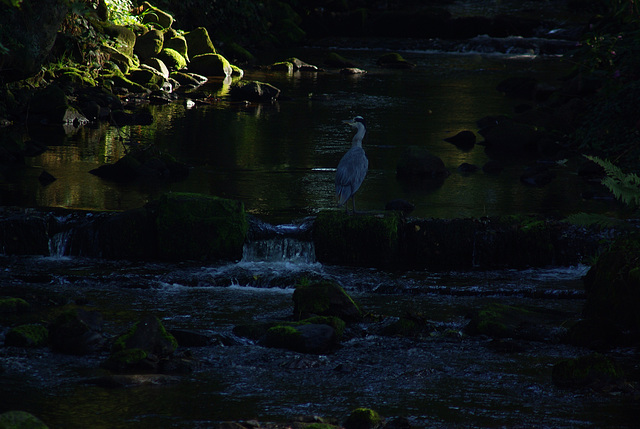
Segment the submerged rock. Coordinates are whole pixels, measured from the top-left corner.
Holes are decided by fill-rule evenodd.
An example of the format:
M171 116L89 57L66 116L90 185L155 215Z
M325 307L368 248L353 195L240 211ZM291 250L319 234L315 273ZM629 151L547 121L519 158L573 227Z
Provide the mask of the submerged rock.
M396 171L397 177L402 180L444 179L450 174L446 168L442 159L430 153L427 148L419 146L410 146L402 152L398 161Z
M378 57L377 64L383 67L389 68L400 69L410 69L415 67L416 65L404 59L400 54L396 53L388 53Z
M376 411L368 408L357 408L351 412L343 424L345 429L378 429L384 426L384 421Z
M247 101L266 102L270 102L277 99L280 94L280 90L271 84L255 81L251 81L249 82L239 82L231 87L230 98L235 101Z
M97 351L102 347L104 340L102 333L102 315L96 311L88 311L81 308L77 308L66 311L56 318L49 326L49 338L52 350L62 353L77 355L83 355L93 353Z
M5 429L48 429L47 425L35 416L27 412L21 411L9 411L4 413L0 414L0 428Z
M279 325L269 329L260 343L268 347L282 348L303 353L324 354L328 352L336 346L337 342L335 330L331 326L324 324L304 324L306 325L294 326Z
M356 321L362 319L362 314L360 308L344 290L341 286L336 283L328 281L311 282L305 281L301 281L296 287L293 295L294 307L294 316L298 319L303 319L312 316L334 316L346 321Z

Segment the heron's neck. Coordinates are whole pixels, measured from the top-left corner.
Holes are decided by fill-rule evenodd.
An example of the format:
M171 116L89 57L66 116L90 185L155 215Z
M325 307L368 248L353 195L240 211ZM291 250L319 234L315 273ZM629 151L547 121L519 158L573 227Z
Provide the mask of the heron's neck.
M364 126L358 123L357 128L357 132L353 138L352 142L352 146L362 147L362 140L365 134L366 130Z

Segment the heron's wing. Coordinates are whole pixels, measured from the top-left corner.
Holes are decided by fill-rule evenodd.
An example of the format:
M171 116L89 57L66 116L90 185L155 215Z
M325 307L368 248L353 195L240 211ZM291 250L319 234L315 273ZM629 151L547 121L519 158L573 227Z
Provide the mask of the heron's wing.
M353 147L345 154L339 163L337 168L335 181L336 189L336 194L339 205L343 205L358 189L362 183L367 173L368 167L368 160L363 149L359 147Z

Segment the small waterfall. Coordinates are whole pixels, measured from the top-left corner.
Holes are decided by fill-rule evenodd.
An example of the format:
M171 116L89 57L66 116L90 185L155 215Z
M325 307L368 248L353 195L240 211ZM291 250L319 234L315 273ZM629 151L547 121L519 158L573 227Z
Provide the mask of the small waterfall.
M50 256L57 257L61 257L70 255L71 241L73 234L73 229L69 229L64 231L59 232L50 237L49 242L49 252Z
M312 219L307 218L296 224L271 225L252 218L248 239L243 248L243 262L286 262L306 264L316 262L315 249L311 237Z

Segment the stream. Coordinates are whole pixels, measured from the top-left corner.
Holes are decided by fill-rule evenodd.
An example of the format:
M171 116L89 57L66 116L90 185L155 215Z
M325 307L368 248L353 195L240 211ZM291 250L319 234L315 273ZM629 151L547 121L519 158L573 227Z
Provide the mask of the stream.
M591 352L556 341L516 341L516 350L500 350L490 338L464 335L468 311L492 302L540 308L553 314L559 336L579 316L585 298L581 280L589 266L465 272L388 272L372 269L322 265L315 261L312 243L294 240L246 243L243 261L216 264L109 261L56 254L65 244L60 236L50 257L0 255L0 296L21 296L49 309L76 302L103 314L105 337L115 338L145 314L157 315L168 329L189 329L204 333L212 339L211 345L178 349L198 362L194 371L169 382L125 388L106 388L90 382L106 372L99 367L108 352L81 357L56 354L47 349L0 348L0 412L16 409L29 411L53 428L210 428L221 422L250 420L286 422L301 415L318 415L342 421L356 407L370 407L388 419L404 416L414 428L540 427L545 428L636 427L640 406L620 394L557 388L551 381L552 366L563 358L582 356ZM555 56L542 56L528 48L497 52L441 52L422 45L401 52L418 66L411 70L384 70L375 65L380 49L340 50L369 73L350 77L333 72L285 74L258 70L248 71L244 79L268 81L283 90L277 104L237 105L227 99L230 82L213 80L202 90L214 95L214 103L191 108L184 103L150 107L156 120L152 126L90 126L67 135L33 128L30 133L51 142L49 151L30 160L17 186L0 190L4 205L111 210L138 208L166 191L197 192L242 200L250 214L283 228L294 228L289 223L333 206L334 169L351 140L351 131L340 121L361 114L370 125L364 142L371 168L357 199L359 210L382 210L386 202L400 197L415 204L415 217L450 218L527 213L565 215L581 211L609 214L618 207L610 200L583 200L582 192L600 188L577 177L575 161L556 165L557 179L544 188L529 188L517 180L523 169L535 161L514 159L500 176L456 171L462 162L481 166L489 159L480 145L464 152L443 140L463 130L477 131L476 121L484 116L511 112L522 100L509 99L494 89L506 77L532 75L555 86L570 66ZM293 310L292 295L296 281L305 275L338 281L371 317L348 328L339 350L319 356L265 348L233 334L236 325L289 318ZM189 179L175 183L111 183L89 174L89 170L122 157L128 145L153 143L192 167ZM410 188L395 179L397 157L407 146L418 144L439 155L452 173L439 188ZM383 336L376 328L408 312L423 314L437 328L429 336L414 338ZM323 50L310 47L290 53L310 63L320 62ZM43 169L58 179L44 188L37 180ZM33 314L34 322L47 322L47 312ZM629 357L631 350L613 350L613 356ZM0 341L10 326L0 327Z

